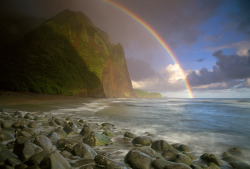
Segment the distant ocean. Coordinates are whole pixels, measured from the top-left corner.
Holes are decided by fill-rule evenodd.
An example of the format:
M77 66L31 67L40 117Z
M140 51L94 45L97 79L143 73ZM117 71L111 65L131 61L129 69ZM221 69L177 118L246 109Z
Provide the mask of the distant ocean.
M47 112L57 115L58 114L77 117L83 117L87 120L95 120L106 121L115 124L116 127L129 129L134 133L138 135L145 135L145 133L150 133L154 135L158 138L163 139L171 143L180 143L189 145L194 151L195 155L200 155L205 152L220 155L230 147L239 147L246 151L246 153L250 154L250 99L92 99L81 102L66 104L49 104L54 109Z

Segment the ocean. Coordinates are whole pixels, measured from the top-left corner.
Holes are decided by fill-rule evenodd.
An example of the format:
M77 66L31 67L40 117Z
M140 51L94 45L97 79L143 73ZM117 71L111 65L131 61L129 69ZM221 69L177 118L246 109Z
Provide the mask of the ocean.
M92 99L81 101L66 103L53 103L40 105L40 109L45 106L50 107L46 112L55 115L70 116L76 118L84 118L88 121L103 122L103 121L113 123L117 128L129 130L137 135L150 135L158 139L163 139L171 143L179 143L186 144L192 148L194 154L199 156L206 152L207 153L212 153L219 156L229 148L234 147L239 147L244 150L246 154L250 155L250 99L171 99L167 98L159 99L123 99L115 98L113 99ZM21 108L25 108L24 104ZM3 108L11 108L10 106ZM18 109L17 105L16 107L12 107Z

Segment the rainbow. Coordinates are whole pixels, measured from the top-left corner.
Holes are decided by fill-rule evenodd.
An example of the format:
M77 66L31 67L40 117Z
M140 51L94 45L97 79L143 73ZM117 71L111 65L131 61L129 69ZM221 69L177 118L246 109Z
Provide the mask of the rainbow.
M174 63L179 65L181 67L180 63L174 53L169 46L159 35L152 27L143 20L136 15L128 9L125 7L124 7L118 3L111 0L103 0L105 3L109 4L114 7L123 12L129 16L141 25L149 32L150 32L161 45L170 56L174 62ZM182 68L181 69L181 73L184 80L184 82L188 92L189 98L194 98L191 88L191 87L187 79L186 78Z

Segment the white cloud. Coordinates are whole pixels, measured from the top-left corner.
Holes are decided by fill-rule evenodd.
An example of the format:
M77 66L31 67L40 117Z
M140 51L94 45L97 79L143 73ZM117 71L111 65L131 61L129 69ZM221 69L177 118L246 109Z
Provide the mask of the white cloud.
M215 51L224 49L235 48L237 49L237 55L242 56L249 56L249 52L248 52L250 49L250 41L241 41L239 42L230 44L216 47L215 48L211 48L210 50Z

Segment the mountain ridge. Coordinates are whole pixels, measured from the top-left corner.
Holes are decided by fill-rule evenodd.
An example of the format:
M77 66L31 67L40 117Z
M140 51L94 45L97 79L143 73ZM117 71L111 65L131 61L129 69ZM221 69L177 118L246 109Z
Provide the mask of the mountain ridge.
M89 18L80 12L75 12L68 10L64 11L46 21L41 25L27 34L24 38L13 44L5 52L1 54L0 73L3 78L0 79L0 89L5 90L50 94L69 95L79 95L87 97L135 97L131 82L127 68L125 56L123 48L121 44L114 44L110 43L108 35L103 31L94 25Z

